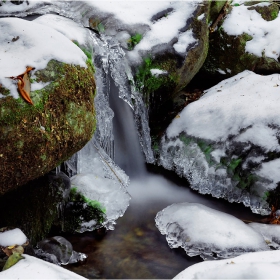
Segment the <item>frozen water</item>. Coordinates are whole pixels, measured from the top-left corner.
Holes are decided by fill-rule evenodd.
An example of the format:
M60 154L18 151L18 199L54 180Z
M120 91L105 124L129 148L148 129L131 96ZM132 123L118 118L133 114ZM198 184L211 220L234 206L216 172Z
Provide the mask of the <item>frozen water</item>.
M279 174L279 160L271 158L269 154L279 153L280 149L279 142L279 135L280 119L278 111L280 104L278 85L280 77L278 73L268 76L261 76L249 71L245 71L235 76L221 82L205 92L204 96L186 107L170 124L162 140L161 147L160 162L166 169L173 169L181 176L188 178L192 188L204 194L209 193L216 197L222 197L227 199L231 202L235 201L251 207L253 212L263 214L269 214L270 208L265 198L268 191L275 189L280 179Z
M257 232L258 232L262 235L269 247L270 247L273 249L279 250L280 248L280 226L277 224L267 224L253 223L247 224L252 228Z
M126 210L129 204L130 196L125 188L119 184L116 184L112 179L101 177L99 172L95 173L81 173L71 178L72 187L76 187L78 192L85 196L86 198L94 201L98 201L101 205L106 210L105 215L106 213L105 221L102 223L106 228L111 230L114 229L115 220L122 216ZM82 223L81 228L78 232L82 232L88 230L93 230L95 227L95 221L90 222Z
M173 279L279 279L280 269L279 265L280 261L280 251L266 251L264 252L259 252L249 253L233 258L225 260L211 261L207 261L193 265L189 267L177 275Z
M182 247L190 257L198 255L205 259L212 259L227 258L239 255L245 252L249 252L269 250L269 248L261 235L235 217L230 215L210 208L200 204L185 202L171 205L159 212L156 217L156 224L161 233L165 235L168 243L171 248Z
M60 265L65 265L73 263L76 263L80 261L84 261L85 260L87 256L85 254L74 251L71 243L63 237L59 236L55 236L41 241L37 244L37 249L35 249L36 256L42 259L55 264Z

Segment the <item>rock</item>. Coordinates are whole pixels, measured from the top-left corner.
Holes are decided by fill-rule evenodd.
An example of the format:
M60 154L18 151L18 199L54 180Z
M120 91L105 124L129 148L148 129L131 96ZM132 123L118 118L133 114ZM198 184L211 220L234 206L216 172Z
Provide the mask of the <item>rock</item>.
M187 255L192 256L200 255L205 260L228 258L240 255L246 252L264 251L269 249L261 234L257 232L237 218L228 214L218 211L197 203L176 203L169 206L157 213L156 220L156 225L162 234L166 235L166 240L171 248L183 247Z
M265 215L269 214L273 205L276 210L280 208L279 202L279 187L280 179L279 175L280 161L279 131L280 123L278 109L280 105L279 100L279 75L261 76L249 71L245 71L235 76L223 81L205 92L203 97L187 106L172 122L162 140L160 151L160 164L166 168L175 170L179 175L187 178L192 188L204 194L211 194L215 197L224 198L232 202L242 202L245 206L249 206L253 212Z
M277 34L280 19L279 14L279 8L277 4L272 2L256 1L251 1L244 4L233 4L228 15L220 23L217 30L209 35L209 50L207 58L203 67L203 71L209 74L221 74L226 78L237 74L247 69L259 73L267 72L272 73L280 71L279 57L280 49L278 42L279 35Z
M70 189L70 180L64 173L54 174L49 173L49 174L34 180L25 185L21 186L16 189L5 194L0 197L0 226L12 226L21 228L25 234L29 237L30 243L34 245L39 241L45 238L54 224L59 225L58 219L63 215L63 207L69 197Z
M0 37L1 47L1 59L3 67L0 74L0 125L0 178L1 182L0 195L45 174L54 168L84 146L91 138L95 129L95 115L93 103L94 99L95 84L93 76L93 68L90 60L76 45L63 35L48 27L35 23L13 18L1 18L0 23L2 32ZM31 90L30 95L35 106L28 104L17 94L16 82L5 77L16 76L24 71L25 67L29 65L36 68L29 77ZM12 40L15 35L17 39Z

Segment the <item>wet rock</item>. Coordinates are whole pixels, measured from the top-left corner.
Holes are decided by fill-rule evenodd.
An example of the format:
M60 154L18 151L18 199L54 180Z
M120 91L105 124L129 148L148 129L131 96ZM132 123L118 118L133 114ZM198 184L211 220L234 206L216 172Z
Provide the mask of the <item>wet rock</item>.
M0 226L9 226L21 228L25 234L29 237L30 243L34 245L39 241L46 237L50 230L53 224L59 225L58 219L63 215L63 206L68 198L70 191L70 180L64 173L54 174L50 173L12 191L0 197Z

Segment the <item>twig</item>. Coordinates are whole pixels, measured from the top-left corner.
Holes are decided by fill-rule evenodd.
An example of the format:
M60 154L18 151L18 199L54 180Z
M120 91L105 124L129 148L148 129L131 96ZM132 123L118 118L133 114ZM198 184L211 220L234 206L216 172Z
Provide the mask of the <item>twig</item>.
M227 0L222 9L216 20L214 22L209 28L209 29L212 34L215 30L218 24L228 12L229 8L229 5L231 1L229 0Z

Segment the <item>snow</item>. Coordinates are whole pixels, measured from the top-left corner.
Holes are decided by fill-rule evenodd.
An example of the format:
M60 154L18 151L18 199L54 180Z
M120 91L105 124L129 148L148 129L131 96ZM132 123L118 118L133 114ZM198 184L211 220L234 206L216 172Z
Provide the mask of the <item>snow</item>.
M264 162L261 167L261 169L256 173L259 175L269 179L273 182L272 183L270 186L270 188L274 189L276 185L280 180L280 159L278 158L279 159L275 159L268 162Z
M280 50L280 34L278 28L280 24L280 16L273 20L269 21L264 20L258 12L254 10L248 10L248 6L241 5L239 6L234 6L230 14L226 18L222 26L223 26L225 32L230 35L235 36L241 35L242 33L246 33L253 37L253 39L247 42L246 42L245 50L261 58L263 54L266 56L277 60L279 56ZM265 5L269 5L266 2ZM264 4L260 5L264 7Z
M185 249L186 253L191 256L199 255L205 259L220 258L225 258L239 255L245 252L262 251L269 249L261 234L258 233L238 219L228 214L218 211L197 203L189 203L185 202L171 205L159 212L156 217L156 224L161 233L166 235L167 242L171 248L176 248L180 246Z
M89 199L100 202L101 206L106 209L106 220L104 223L104 225L108 224L109 229L114 229L109 227L114 224L116 219L122 216L129 204L130 196L127 192L122 189L120 185L114 184L114 181L110 179L102 177L96 174L90 173L85 174L79 174L71 177L71 183L72 187L77 187L77 191ZM92 226L95 224L86 223L81 226L84 227Z
M160 75L164 74L168 74L168 72L163 70L157 69L150 69L151 74L156 77L158 77Z
M126 30L133 35L136 33L143 34L143 39L136 46L133 50L126 54L132 63L141 63L141 57L145 55L157 46L164 46L165 49L169 47L168 44L173 44L173 48L180 54L186 54L187 47L196 41L192 34L192 29L182 33L181 31L185 26L188 18L190 18L197 7L197 5L204 1L198 1L110 1L110 5L107 1L96 1L87 2L87 4L95 9L91 12L104 18L104 14L110 14L110 21L105 21L105 31L112 34L122 30ZM175 38L179 39L177 43L171 43ZM162 14L162 16L154 16Z
M225 260L211 261L207 261L193 265L189 267L177 275L172 279L279 279L280 271L280 251L267 251L263 252L259 252L249 253L233 258Z
M185 55L186 53L186 46L192 45L193 44L199 41L193 37L193 33L192 30L189 30L180 34L179 35L178 42L173 45L174 48L177 52Z
M278 250L280 249L280 226L276 224L267 224L253 223L247 224L256 231L263 235L263 237L268 245L272 248Z
M25 254L23 254L24 258L10 268L0 273L0 279L87 279L83 277L68 270L61 268L61 267L39 259Z
M6 232L0 232L0 246L7 247L7 246L18 245L22 245L27 242L27 238L23 232L18 228L15 228L15 229L4 231Z
M90 32L89 30L84 28L82 25L77 23L70 19L60 16L52 14L47 14L42 16L41 16L34 20L33 22L34 22L48 26L56 30L64 35L72 41L76 41L81 45L86 45L87 41L87 37L89 37Z
M167 135L169 138L177 136L183 131L193 136L216 141L223 141L227 140L228 135L235 135L239 134L241 129L250 128L244 133L239 136L242 141L247 141L260 144L264 148L268 150L276 146L276 136L274 132L265 125L270 124L275 124L280 125L280 119L279 112L280 100L278 84L280 81L280 74L275 74L267 76L261 76L247 70L233 77L223 81L206 91L204 95L197 101L192 103L183 109L180 114L180 118L175 118L167 130Z
M11 95L15 98L18 98L18 94L16 84L16 82L6 77L16 76L22 73L26 70L26 66L30 66L34 67L38 70L45 68L51 59L55 59L65 63L78 65L86 67L86 56L81 49L60 33L51 28L34 22L30 22L22 19L14 18L0 18L0 27L1 31L0 36L0 64L6 66L0 68L0 83L11 91Z

